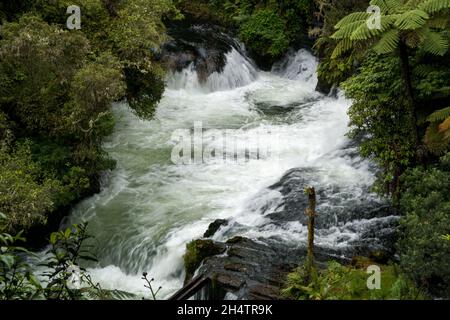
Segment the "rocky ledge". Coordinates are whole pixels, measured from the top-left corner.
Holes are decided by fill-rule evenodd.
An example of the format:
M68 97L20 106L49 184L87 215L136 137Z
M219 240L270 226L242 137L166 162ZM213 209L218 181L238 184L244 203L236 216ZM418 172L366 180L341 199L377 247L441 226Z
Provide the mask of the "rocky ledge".
M245 227L237 225L234 221L217 220L210 225L203 238L191 242L187 247L185 258L186 276L185 283L189 283L194 278L206 278L211 281L196 294L195 299L280 299L286 275L302 263L306 255L305 243L285 241L276 236L250 239L238 235L245 234ZM316 219L316 235L318 240L315 247L315 261L319 268L325 266L331 259L345 264L350 263L354 257L361 256L369 257L375 262L384 263L395 258L393 245L396 236L397 216L395 210L384 203L373 198L370 193L355 196L338 186L330 185L318 191L318 215ZM307 205L307 199L302 190L316 175L315 169L292 169L277 183L269 188L280 192L282 199L278 208L260 212L266 218L267 224L258 226L263 229L282 228L293 223L306 224L306 217L303 213ZM321 243L321 239L333 231L339 230L332 246ZM356 235L354 238L345 236L350 233ZM216 241L211 239L229 239L224 241ZM284 230L289 233L289 229Z

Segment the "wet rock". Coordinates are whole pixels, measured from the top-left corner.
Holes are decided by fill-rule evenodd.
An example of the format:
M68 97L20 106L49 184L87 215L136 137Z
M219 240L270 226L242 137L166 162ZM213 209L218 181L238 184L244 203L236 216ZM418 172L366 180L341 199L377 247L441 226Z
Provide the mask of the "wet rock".
M197 73L200 82L205 82L210 75L215 72L221 73L226 63L226 53L230 52L232 48L239 49L239 48L232 38L219 31L217 27L204 25L187 25L182 22L171 22L168 27L168 32L171 38L163 47L160 60L167 69L173 72L180 72L191 64Z
M280 289L278 286L266 285L258 285L254 287L249 291L249 299L252 300L275 300L279 299L280 295Z
M316 87L316 91L326 95L328 95L331 93L333 86L333 85L329 83L322 77L319 76L318 78L318 82Z
M222 253L226 250L226 246L222 243L217 242L210 240L205 240L199 239L191 242L187 244L186 248L186 252L184 256L185 271L186 271L185 283L191 280L196 270L206 258L217 255Z
M289 225L307 224L307 217L304 212L308 203L303 191L305 187L311 185L321 185L317 190L317 202L316 233L318 242L313 250L317 268L325 268L328 262L332 260L345 264L350 264L354 256L363 256L369 258L355 258L352 263L360 265L374 262L381 263L391 260L395 252L394 246L398 221L398 213L384 201L362 188L353 189L333 184L320 184L317 180L319 174L315 168L291 169L275 184L269 188L278 192L282 196L273 205L259 206L258 209L267 220L264 225L259 225L260 230L280 228L289 233ZM300 240L296 243L277 234L270 237L251 239L239 236L246 229L235 229L237 235L218 245L226 250L217 255L209 255L196 272L213 280L213 286L202 291L201 299L232 297L236 299L279 299L281 291L285 284L287 274L304 262L306 255L305 242ZM320 238L326 238L335 232L333 240L337 245L321 245ZM349 145L348 150L342 150L344 156L354 153L353 146ZM355 163L360 160L355 156Z
M208 238L214 236L215 233L223 226L229 225L228 224L228 220L222 219L218 219L216 220L210 224L207 230L204 234L203 237Z
M306 254L306 250L301 244L294 246L270 239L262 239L258 241L239 236L235 236L224 243L213 242L222 248L226 246L226 251L214 256L208 256L198 270L198 274L209 278L212 282L208 288L204 288L195 298L200 299L223 299L227 296L231 296L237 299L279 299L281 290L284 286L287 274L301 264ZM351 261L342 257L341 252L317 247L315 254L316 265L323 268L331 258L345 264Z

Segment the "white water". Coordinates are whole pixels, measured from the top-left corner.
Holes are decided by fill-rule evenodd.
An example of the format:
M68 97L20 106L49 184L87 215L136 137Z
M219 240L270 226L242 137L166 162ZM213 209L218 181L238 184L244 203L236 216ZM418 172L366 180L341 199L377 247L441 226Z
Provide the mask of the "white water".
M140 273L147 271L155 280L155 285L163 287L161 298L166 297L182 286L183 276L182 256L187 242L202 235L213 220L227 218L241 225L234 232L254 238L276 235L287 241L301 243L305 238L305 227L298 223L290 223L281 228L270 224L262 212L268 213L281 203L280 192L266 188L281 178L288 169L299 167L315 167L321 174L314 183L317 187L335 184L357 197L373 179L366 162L356 161L344 156L340 151L346 143L348 101L341 97L337 99L323 96L314 91L316 83L316 58L302 49L275 66L271 73L257 71L250 62L235 50L228 54L228 63L222 74L212 74L206 83L200 84L193 69L188 69L169 78L166 92L152 121L139 121L124 104L115 106L118 127L105 145L106 151L117 160L117 167L105 181L102 192L81 203L72 211L71 222L86 220L90 223L89 232L95 236L100 266L89 269L95 281L99 281L103 288L118 289L141 294L146 293ZM171 151L176 142L170 138L174 130L193 127L195 121L203 121L205 145L213 144L211 129L230 129L227 133L239 140L251 141L256 139L271 140L277 156L236 164L228 164L218 161L208 164L190 165L174 165L170 160ZM320 234L317 240L319 244L330 246L346 246L347 242L338 239L354 239L359 236L355 229L342 226ZM258 107L266 105L282 106L297 104L288 111L270 115L260 111ZM214 237L221 240L223 232Z

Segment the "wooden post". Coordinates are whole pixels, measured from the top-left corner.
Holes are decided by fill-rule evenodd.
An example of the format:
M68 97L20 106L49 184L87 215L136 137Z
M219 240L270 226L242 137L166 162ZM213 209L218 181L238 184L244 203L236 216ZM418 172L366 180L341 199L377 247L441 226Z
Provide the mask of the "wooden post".
M308 217L308 238L307 257L307 261L306 265L309 276L311 274L311 270L314 265L314 231L315 219L316 211L315 213L316 203L316 193L314 187L309 187L305 189L305 193L308 195L308 199L309 203L305 213Z

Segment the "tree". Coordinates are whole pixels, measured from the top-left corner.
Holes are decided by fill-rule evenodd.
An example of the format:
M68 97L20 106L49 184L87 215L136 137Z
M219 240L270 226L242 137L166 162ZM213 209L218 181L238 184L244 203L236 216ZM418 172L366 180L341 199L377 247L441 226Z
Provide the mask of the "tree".
M375 185L378 192L393 195L396 199L399 189L399 177L405 169L411 165L414 159L414 141L410 133L412 130L408 116L404 111L407 103L406 94L403 90L404 85L402 80L399 76L401 67L397 56L380 56L372 53L367 55L357 74L345 81L342 85L348 98L352 99L353 103L349 110L350 124L350 137L358 139L362 138L360 146L360 152L363 157L373 159L383 170L379 175Z
M45 176L42 172L40 166L32 160L29 143L25 143L18 146L15 151L10 153L6 148L0 149L0 211L6 215L7 219L0 221L6 225L7 230L27 229L32 225L45 222L46 218L46 213L53 210L54 206L54 201L53 194L59 192L61 187L60 183L56 180Z
M419 136L417 130L417 121L415 100L412 83L408 49L414 49L418 48L433 55L444 55L448 49L448 41L441 31L447 28L449 18L450 0L372 0L370 4L381 8L381 28L370 28L367 22L373 13L361 12L350 13L335 25L336 31L333 35L334 39L340 40L336 46L332 56L337 57L352 49L364 50L371 47L379 54L384 54L396 52L400 58L402 66L402 76L405 83L408 100L408 111L413 130L413 138L419 146Z

